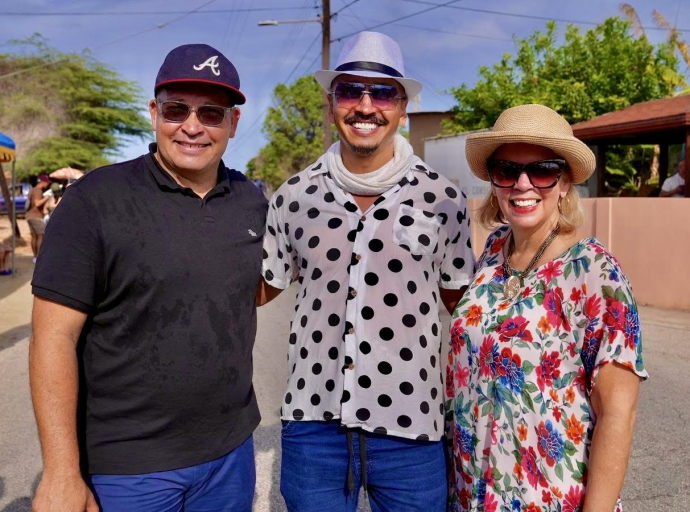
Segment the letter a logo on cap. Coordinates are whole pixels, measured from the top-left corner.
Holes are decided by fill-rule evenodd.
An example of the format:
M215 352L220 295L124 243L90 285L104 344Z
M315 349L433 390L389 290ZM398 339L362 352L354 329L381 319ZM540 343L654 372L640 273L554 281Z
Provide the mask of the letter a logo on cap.
M219 65L217 61L218 56L213 56L208 59L203 63L199 65L194 65L193 68L198 71L200 71L206 67L210 67L215 76L220 76L220 71L218 71Z

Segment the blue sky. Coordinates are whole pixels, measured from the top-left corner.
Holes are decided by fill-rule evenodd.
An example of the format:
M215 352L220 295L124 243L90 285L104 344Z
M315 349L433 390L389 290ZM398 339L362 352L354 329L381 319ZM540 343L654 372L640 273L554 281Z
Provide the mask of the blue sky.
M321 46L320 25L314 22L264 27L256 26L260 20L289 20L315 18L321 11L320 0L120 0L116 2L100 0L1 0L2 31L0 52L13 51L5 42L39 33L47 39L49 45L63 52L81 52L88 48L96 58L118 72L122 78L139 83L147 98L152 96L155 77L166 54L174 47L188 43L207 43L222 51L236 65L241 77L241 88L247 97L236 138L230 141L224 159L227 165L243 171L246 164L266 142L261 130L266 109L272 104L272 91L278 83L290 81L321 68ZM454 105L453 98L442 92L461 83L474 84L479 66L494 64L505 53L515 54L513 36L524 37L544 27L546 22L529 16L569 20L584 29L620 13L618 0L492 0L464 0L453 2L452 7L494 11L518 16L442 7L417 14L447 0L331 0L331 11L339 13L332 23L331 63L335 63L343 41L352 33L409 15L406 19L374 29L392 37L400 44L404 56L407 76L421 80L424 86L419 102L408 107L422 111L446 110ZM631 0L646 27L653 27L652 12L655 8L690 37L690 3L685 0ZM146 152L146 143L135 142L122 150L122 159L132 158ZM661 41L666 33L651 29L646 32L653 42ZM100 13L87 15L69 13Z

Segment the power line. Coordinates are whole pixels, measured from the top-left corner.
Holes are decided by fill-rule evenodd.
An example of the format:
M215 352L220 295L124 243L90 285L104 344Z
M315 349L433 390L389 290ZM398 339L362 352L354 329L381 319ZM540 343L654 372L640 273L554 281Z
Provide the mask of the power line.
M454 9L480 13L489 14L527 19L531 19L543 21L554 21L574 24L596 26L600 24L600 22L587 21L581 20L563 19L551 17L547 17L508 12L456 6L452 6L442 5L427 1L421 0L402 0L408 2L418 4L439 6ZM643 26L644 30L658 30L663 31L667 29L657 27L651 27ZM683 29L677 28L677 32L685 32L690 31L690 29Z
M269 106L258 115L253 123L249 127L233 144L228 150L228 154L232 152L248 137L253 134L254 129L268 111ZM316 42L320 38L320 34L317 34L317 36L308 47L305 52L299 60L283 83L287 83L303 61Z
M350 6L358 2L360 0L352 0L352 1L343 6L340 10L332 14L331 17L333 17L335 16L346 9L350 8Z
M307 49L301 58L293 69L284 83L288 83L290 79L301 63L317 41L320 38L321 34L317 34L317 36L312 42Z
M420 11L385 22L367 28L364 30L371 30L400 21L443 7L445 7L457 2L461 0L452 0L442 4L430 4L434 6L433 7ZM360 31L341 36L333 41L341 40L356 34Z
M209 0L198 7L174 19L144 30L118 39L104 44L93 49L98 50L109 46L154 30L162 29L181 20L194 13L200 9L215 2L217 0ZM22 74L31 71L63 62L69 60L69 56L55 61L54 61L23 69L6 74L0 76L0 80Z
M25 16L29 17L36 16L128 16L151 15L165 15L186 14L188 11L162 11L120 11L98 12L91 11L69 12L3 12L2 16ZM304 10L312 9L308 7L254 7L250 8L226 9L195 11L191 14L212 14L233 13L246 12Z
M401 27L432 32L463 36L467 37L491 40L502 41L513 41L512 39L506 38L500 38L475 34L460 32L447 31L436 28L431 28L409 25L398 23L392 23L393 25ZM366 20L374 22L378 22L380 20L365 18ZM352 17L347 15L341 15L344 17ZM358 17L358 19L362 19Z

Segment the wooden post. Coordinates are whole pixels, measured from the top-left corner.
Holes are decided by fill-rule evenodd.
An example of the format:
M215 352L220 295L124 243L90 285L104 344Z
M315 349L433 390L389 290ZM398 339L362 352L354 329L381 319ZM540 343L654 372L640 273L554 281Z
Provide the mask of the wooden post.
M2 166L0 163L0 189L4 198L5 203L7 210L8 215L8 219L13 219L14 205L12 194L9 189ZM14 225L14 232L16 236L21 236L19 232L18 226Z
M600 144L597 146L596 161L597 185L597 192L596 197L604 197L606 192L605 187L606 159L607 144Z
M323 0L322 25L322 69L326 70L330 69L330 25L331 21L330 4L330 0ZM328 96L324 92L323 99L324 102L322 112L323 119L322 120L324 148L326 151L332 144L332 135L329 109Z
M664 181L668 176L669 172L669 148L667 143L663 143L658 146L660 147L659 160L658 176L659 180L659 189Z

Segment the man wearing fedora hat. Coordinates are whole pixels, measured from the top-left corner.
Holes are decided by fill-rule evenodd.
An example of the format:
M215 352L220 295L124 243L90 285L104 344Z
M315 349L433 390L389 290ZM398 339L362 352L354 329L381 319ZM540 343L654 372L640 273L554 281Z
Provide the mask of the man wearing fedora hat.
M261 246L268 202L242 173L227 168L221 159L230 138L234 136L240 116L237 106L245 103L236 68L222 53L206 44L189 44L171 50L160 68L149 108L156 139L144 157L92 171L68 188L61 203L52 216L32 283L35 297L30 358L31 389L43 454L43 473L32 510L170 511L251 511L254 491L255 473L252 433L260 419L252 382L252 350L256 329L255 293L260 277Z
M451 312L473 274L474 263L465 199L458 189L415 156L407 140L396 132L406 121L406 104L423 88L418 81L405 77L401 50L392 39L380 33L362 32L345 43L335 69L318 71L315 77L329 95L330 112L340 138L318 161L287 181L272 197L264 243L263 282L256 299L261 305L298 280L296 311L288 340L289 380L283 402L281 491L290 511L355 511L360 486L368 491L372 510L445 511L447 485L442 443L443 419L440 302Z

